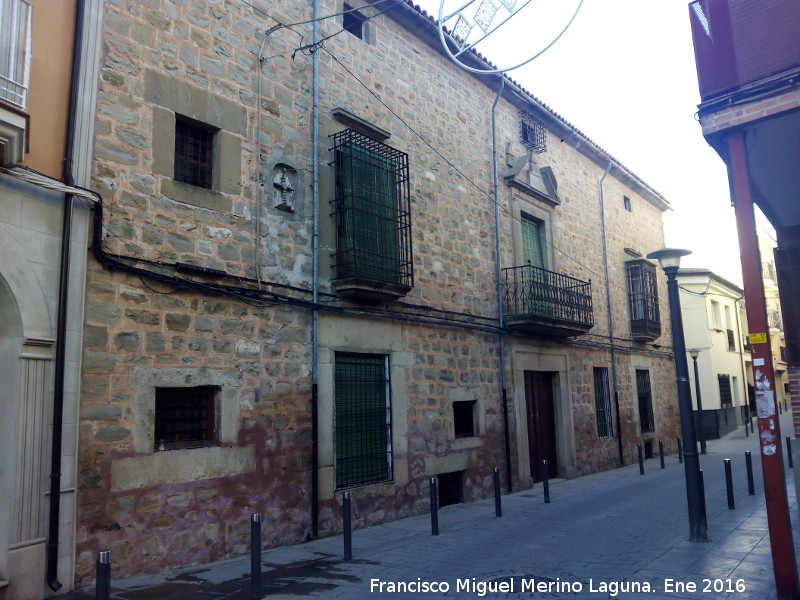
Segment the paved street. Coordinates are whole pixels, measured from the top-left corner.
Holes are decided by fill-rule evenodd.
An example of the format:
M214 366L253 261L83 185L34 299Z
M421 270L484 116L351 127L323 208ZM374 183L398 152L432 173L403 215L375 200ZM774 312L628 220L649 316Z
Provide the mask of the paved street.
M439 517L440 536L431 536L429 514L353 532L353 561L343 561L341 535L263 553L263 597L285 600L306 597L358 599L455 598L462 600L482 598L615 598L629 599L695 598L776 599L768 535L757 440L740 429L723 440L708 441L708 454L701 459L705 478L710 543L689 543L683 466L675 455L666 457L666 469L660 469L658 457L645 462L646 474L640 477L638 464L573 480L551 482L551 504L544 504L541 483L531 490L503 497L503 518L495 518L493 499L441 509ZM112 598L119 600L184 600L249 598L249 556L163 575L112 581ZM727 509L723 458L732 458L736 509ZM748 496L744 452L753 452L757 495ZM795 541L799 523L791 472L786 470ZM429 590L418 593L413 586L399 592L391 583L417 584ZM789 414L782 417L783 432L790 432ZM71 595L75 600L94 597L88 593Z

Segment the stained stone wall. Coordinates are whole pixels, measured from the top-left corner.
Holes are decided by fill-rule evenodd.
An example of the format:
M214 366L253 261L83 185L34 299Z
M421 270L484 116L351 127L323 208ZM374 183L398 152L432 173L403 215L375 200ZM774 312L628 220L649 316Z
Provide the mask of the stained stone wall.
M274 24L307 21L311 4L204 0L111 0L106 3L104 58L98 105L93 186L104 196L103 249L120 263L142 270L113 270L90 260L80 422L78 579L89 581L96 549L111 547L117 577L245 552L250 513L265 513L264 540L266 547L301 541L311 534L312 261L313 214L312 63L310 24L274 29ZM430 476L462 471L465 501L490 495L493 467L505 464L496 268L490 108L496 92L443 57L431 37L432 25L405 6L367 21L364 41L345 31L315 50L319 63L319 280L320 535L338 531L341 493L335 491L333 368L337 351L390 356L394 481L353 489L356 523L364 526L425 511ZM662 336L657 346L631 342L624 265L627 248L643 253L664 246L661 217L666 201L569 124L528 97L547 125L548 149L516 172L528 184L523 193L501 181L499 198L502 266L518 265L518 207L548 220L548 268L593 283L594 327L586 337L556 340L508 333L505 348L512 478L516 490L531 486L526 454L525 394L519 383L526 369L545 368L557 373L561 475L570 477L618 465L617 439L597 440L592 368L611 364L599 198L600 181L610 161L613 166L605 182L607 239L625 457L631 461L639 435L633 364L651 369L658 436L674 440L676 419L668 340ZM370 127L390 134L385 143L409 155L415 285L401 303L373 306L357 305L333 295L330 280L336 233L329 203L335 195L330 134L347 127L334 109L343 109ZM218 386L217 446L162 452L154 450L152 398L156 387ZM172 180L175 115L204 122L216 129L215 184L202 191ZM510 92L497 105L501 176L524 158L516 96ZM479 437L462 440L453 435L452 402L477 401ZM294 191L292 206L274 206L275 165L288 165ZM549 166L558 185L556 203L535 191L538 171ZM225 271L222 280L177 271L175 262ZM341 32L341 16L320 22L322 38ZM340 2L321 2L321 15L337 12ZM559 357L544 367L531 357L545 353ZM623 208L623 195L631 198L632 212Z

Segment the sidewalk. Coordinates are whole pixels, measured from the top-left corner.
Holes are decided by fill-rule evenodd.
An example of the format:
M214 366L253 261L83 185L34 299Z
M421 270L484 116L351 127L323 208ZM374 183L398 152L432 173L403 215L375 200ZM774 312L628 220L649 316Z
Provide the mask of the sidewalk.
M676 455L666 456L666 468L661 470L658 458L645 461L645 475L640 477L638 464L570 480L551 482L551 504L544 504L541 484L528 491L503 496L503 518L494 517L494 499L442 508L439 515L440 536L431 536L429 514L353 531L353 561L342 561L342 535L263 552L262 597L285 600L303 597L358 599L456 598L464 600L482 598L619 598L627 600L675 598L761 600L776 598L757 438L739 429L725 438L708 442L708 454L701 457L705 480L709 543L689 543L684 471ZM114 600L154 600L249 599L249 555L163 574L111 581ZM736 510L728 510L723 459L732 458ZM799 523L791 471L787 469L787 483L796 549ZM748 449L752 454L757 495L748 496L744 455ZM91 590L61 596L65 600L89 600L95 598ZM791 432L790 415L781 416L783 436Z

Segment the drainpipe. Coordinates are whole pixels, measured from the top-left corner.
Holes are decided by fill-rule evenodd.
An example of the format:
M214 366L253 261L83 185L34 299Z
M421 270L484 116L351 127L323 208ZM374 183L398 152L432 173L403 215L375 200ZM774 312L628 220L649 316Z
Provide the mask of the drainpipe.
M505 368L505 347L502 283L502 270L500 236L500 228L497 157L496 132L496 108L504 89L505 78L501 76L501 83L492 107L492 149L495 221L495 239L497 283L499 338L500 362L500 375L502 395L502 407L504 423L504 450L505 454L507 487L508 493L512 493L512 470L511 466L507 390Z
M46 581L51 590L56 591L62 589L62 583L58 581L59 522L60 512L62 427L64 403L67 314L70 262L70 248L74 199L73 194L65 194L62 227L60 277L59 281L58 296L52 431L51 438L50 495L48 525L48 538L46 550ZM81 66L81 49L83 37L84 0L79 0L76 5L75 23L66 145L63 177L67 185L74 186L73 165L73 147L75 139L75 123L77 110L79 77Z
M318 190L319 168L318 151L319 147L319 69L318 52L314 51L313 56L313 105L312 112L313 130L312 134L313 166L313 222L312 245L312 296L314 304L318 303L319 281L318 248L319 242L319 194ZM312 315L312 397L311 401L312 423L312 480L311 485L312 537L317 538L319 534L319 424L318 401L318 336L319 312L315 309ZM313 13L313 43L317 44L319 37L319 23L318 19L319 1L314 0Z
M599 183L600 191L600 202L601 224L604 258L604 271L605 277L609 332L611 355L612 381L614 404L616 415L619 461L620 466L624 466L624 457L619 399L615 333L613 320L611 288L609 273L609 256L605 215L604 181L613 165L610 161Z

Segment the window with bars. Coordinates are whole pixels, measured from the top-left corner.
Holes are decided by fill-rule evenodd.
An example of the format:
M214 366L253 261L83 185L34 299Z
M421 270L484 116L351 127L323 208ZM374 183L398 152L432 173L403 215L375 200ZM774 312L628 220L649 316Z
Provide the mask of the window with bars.
M219 388L214 386L202 386L187 388L156 388L155 399L155 415L154 450L164 450L209 446L216 444L216 398Z
M736 351L736 347L735 338L733 330L729 329L726 330L728 350L731 351Z
M640 430L642 434L655 432L651 387L650 374L649 370L636 370L636 379L638 403L639 410Z
M645 341L654 340L661 335L660 313L659 308L656 269L654 264L645 259L626 261L626 269L631 329L631 334L634 340Z
M726 374L718 374L718 381L720 396L720 402L722 407L731 406L732 404L732 392L730 380L730 376Z
M212 127L176 114L175 131L174 180L179 182L206 189L212 189L213 155L214 139L215 131Z
M453 421L455 438L462 438L475 437L477 434L475 423L475 408L478 401L473 400L469 401L453 401Z
M336 263L337 279L357 278L370 281L377 285L384 283L401 285L410 289L413 285L413 275L411 241L411 220L408 155L352 129L347 129L333 135L336 176L335 214L337 221L337 242Z
M334 382L335 390L336 489L344 489L392 480L391 406L388 356L368 354L336 353Z
M608 368L604 367L594 367L594 374L595 402L595 412L596 416L598 437L603 438L609 438L613 436L613 429L609 387L608 374Z

